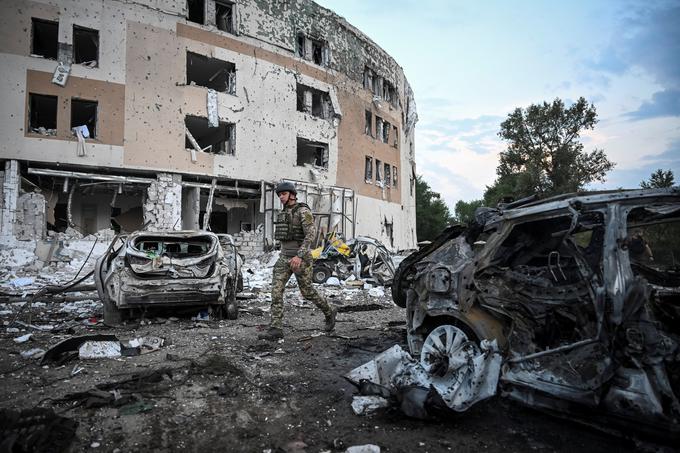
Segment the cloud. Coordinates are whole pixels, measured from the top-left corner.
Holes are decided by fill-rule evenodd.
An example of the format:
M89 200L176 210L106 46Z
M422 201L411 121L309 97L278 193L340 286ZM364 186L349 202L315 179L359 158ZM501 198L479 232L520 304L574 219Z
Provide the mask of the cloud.
M637 120L668 116L680 116L680 90L674 89L669 89L657 92L653 94L651 101L643 102L641 106L635 111L627 113L625 116Z

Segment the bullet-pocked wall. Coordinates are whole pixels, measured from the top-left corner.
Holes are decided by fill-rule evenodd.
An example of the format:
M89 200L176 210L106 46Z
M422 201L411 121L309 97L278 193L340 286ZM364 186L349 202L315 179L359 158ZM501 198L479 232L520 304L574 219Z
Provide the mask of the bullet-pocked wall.
M0 66L6 87L1 92L0 157L46 167L65 166L75 170L141 174L178 173L185 179L217 177L219 181L275 182L283 178L351 189L356 193L356 234L374 236L397 250L415 247L415 197L408 184L414 171L413 132L416 118L413 94L400 66L374 42L333 12L307 0L284 2L246 0L216 4L214 0L191 0L191 11L186 0L115 2L92 0L4 0L0 5ZM71 66L64 86L50 82L60 61ZM71 128L87 123L90 136L80 141ZM236 215L227 218L230 225L256 226Z

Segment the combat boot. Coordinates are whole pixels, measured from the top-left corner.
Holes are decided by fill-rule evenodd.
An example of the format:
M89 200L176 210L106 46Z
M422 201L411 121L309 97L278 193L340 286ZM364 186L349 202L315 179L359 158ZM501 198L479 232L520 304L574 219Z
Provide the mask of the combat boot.
M331 306L331 311L330 315L326 317L325 324L325 331L329 332L333 331L335 326L337 313L337 309L335 307Z
M267 331L258 335L258 339L262 340L271 341L276 341L283 338L283 332L281 328L269 327Z

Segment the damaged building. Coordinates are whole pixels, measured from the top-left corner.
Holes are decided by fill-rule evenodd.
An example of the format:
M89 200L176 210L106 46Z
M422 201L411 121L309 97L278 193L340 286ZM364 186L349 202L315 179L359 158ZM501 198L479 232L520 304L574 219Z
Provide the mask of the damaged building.
M282 178L297 183L301 200L312 206L320 232L337 231L347 237L372 236L395 250L415 247L414 129L417 118L413 93L398 63L370 39L335 13L307 0L289 2L197 0L114 2L54 0L2 1L0 56L4 75L0 180L2 184L0 236L3 242L44 239L52 232L74 231L84 235L111 228L117 231L207 229L217 233L229 233L255 252L272 243L272 212L280 207L272 188Z

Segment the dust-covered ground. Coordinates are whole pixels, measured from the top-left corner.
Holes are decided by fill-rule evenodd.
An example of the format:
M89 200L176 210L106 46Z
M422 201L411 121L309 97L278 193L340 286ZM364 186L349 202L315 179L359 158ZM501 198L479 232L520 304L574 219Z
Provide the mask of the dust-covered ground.
M374 444L383 452L508 451L628 451L654 448L597 431L570 421L550 417L496 397L454 417L449 416L426 421L409 419L392 407L364 416L355 415L350 405L357 389L342 376L397 343L405 347L404 310L394 305L388 291L317 286L340 311L335 331L328 336L322 331L323 317L319 311L301 300L292 280L287 296L283 342L269 343L256 338L266 327L269 317L266 264L256 270L246 271L246 290L252 298L241 300L238 320L194 320L197 312L150 314L114 329L102 324L100 303L92 300L72 301L0 304L0 319L4 325L0 334L0 408L18 410L45 407L78 424L73 440L52 439L53 445L68 444L67 451L91 450L129 452L160 451L309 452L341 452L352 446ZM92 334L114 334L122 342L141 337L159 337L165 340L161 349L136 356L87 360L73 357L60 363L41 364L40 354L63 339ZM38 279L24 291L33 291L43 284ZM4 279L15 282L24 274L14 273ZM14 340L30 333L30 339L20 344ZM38 350L32 358L23 356L32 349ZM55 427L50 434L59 437Z

